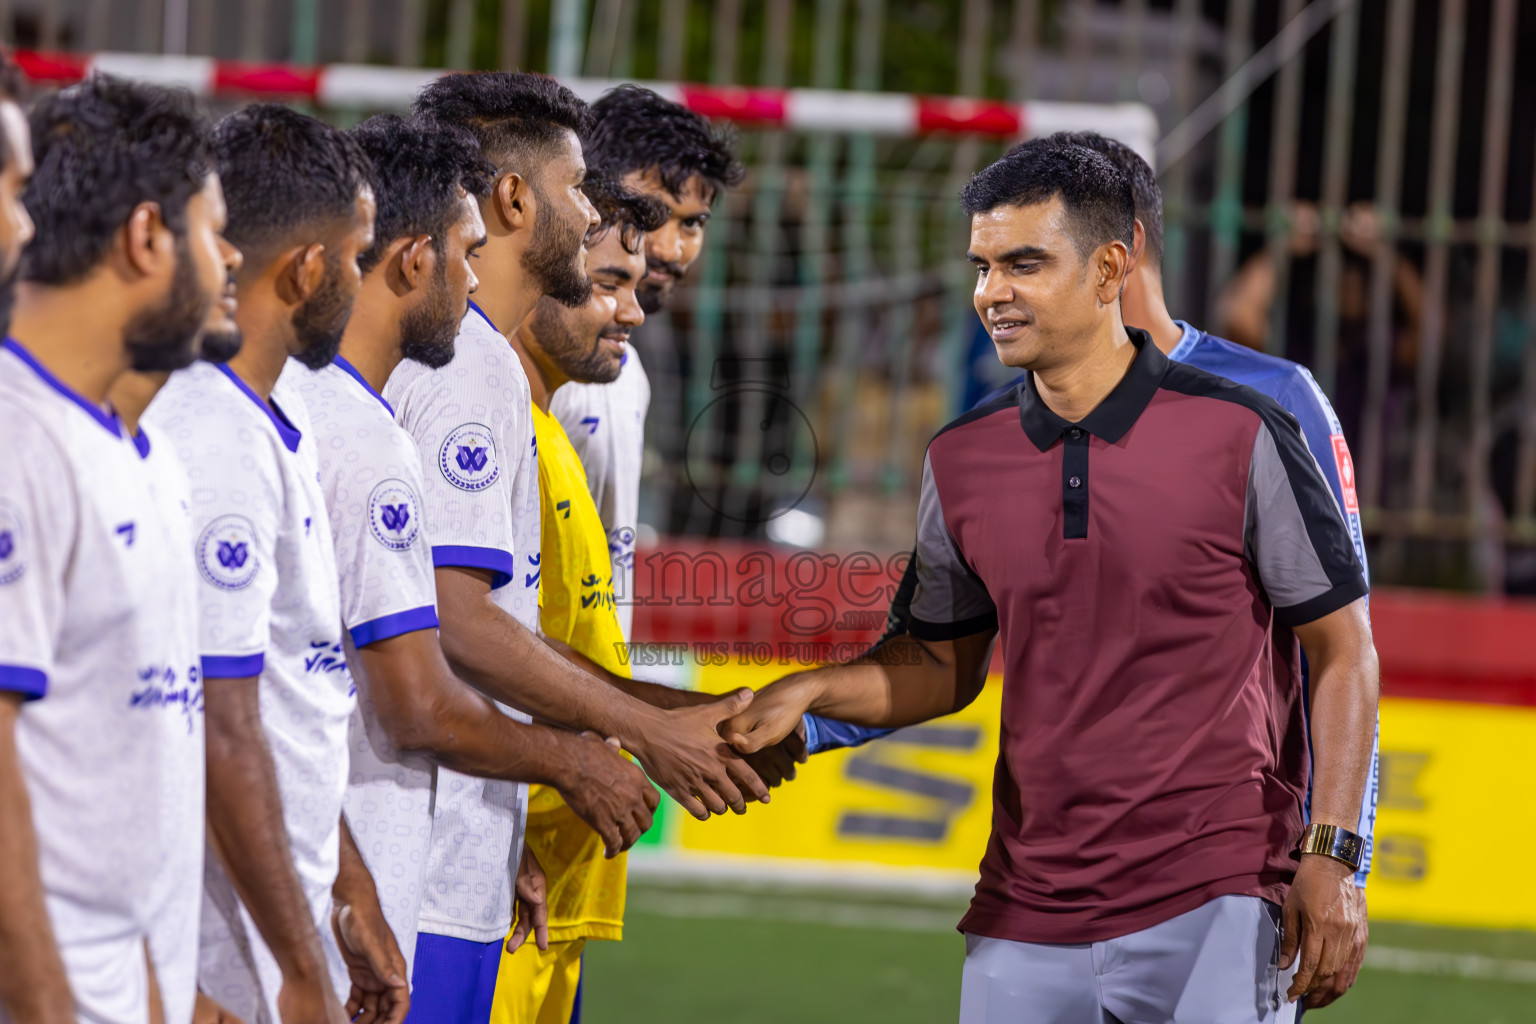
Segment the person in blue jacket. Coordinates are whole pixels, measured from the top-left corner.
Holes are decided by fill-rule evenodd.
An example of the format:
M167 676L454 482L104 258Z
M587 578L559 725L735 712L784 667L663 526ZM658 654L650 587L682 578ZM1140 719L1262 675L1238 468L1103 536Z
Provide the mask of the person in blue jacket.
M1132 182L1136 207L1134 266L1121 296L1124 323L1147 330L1165 355L1250 387L1273 398L1298 420L1306 441L1340 505L1358 557L1369 576L1352 460L1337 415L1310 372L1298 363L1251 350L1170 317L1162 292L1163 225L1162 196L1152 169L1139 155L1123 144L1091 132L1059 132L1054 138L1092 148L1114 162ZM1370 870L1378 785L1377 748L1373 748L1371 771L1361 808L1358 833L1366 838L1366 848L1356 879L1356 892L1361 904L1361 927L1350 962L1323 987L1306 996L1303 1008L1320 1008L1338 999L1354 982L1362 962L1367 940L1364 909L1366 879ZM888 734L889 730L871 729L807 714L804 721L806 748L811 753L862 745ZM885 635L904 634L917 575L910 563L891 604ZM1022 375L974 403L982 404L1019 385Z

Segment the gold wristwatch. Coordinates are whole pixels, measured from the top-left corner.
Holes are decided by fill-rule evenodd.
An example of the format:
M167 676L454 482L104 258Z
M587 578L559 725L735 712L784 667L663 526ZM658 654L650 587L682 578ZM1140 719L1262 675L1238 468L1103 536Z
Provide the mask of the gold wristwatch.
M1338 826L1313 823L1307 827L1299 848L1300 854L1321 854L1346 864L1353 870L1358 871L1365 846L1364 839L1358 834Z

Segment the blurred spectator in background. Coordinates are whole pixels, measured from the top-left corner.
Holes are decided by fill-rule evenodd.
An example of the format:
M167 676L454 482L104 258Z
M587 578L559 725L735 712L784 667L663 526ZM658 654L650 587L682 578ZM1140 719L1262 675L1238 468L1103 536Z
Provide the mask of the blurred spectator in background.
M1358 440L1368 378L1371 263L1392 244L1384 240L1374 206L1359 201L1346 208L1338 234L1345 253L1338 285L1337 369L1334 404L1348 439ZM1285 343L1272 351L1316 369L1317 289L1316 259L1323 231L1320 214L1314 203L1296 202L1290 213L1291 232L1279 254L1290 261ZM1217 301L1217 333L1258 351L1268 349L1280 274L1275 246L1265 246L1245 261ZM1417 361L1423 298L1422 280L1416 265L1405 256L1394 260L1392 346L1387 402L1383 412L1389 433L1395 423L1406 425L1406 403L1411 393Z

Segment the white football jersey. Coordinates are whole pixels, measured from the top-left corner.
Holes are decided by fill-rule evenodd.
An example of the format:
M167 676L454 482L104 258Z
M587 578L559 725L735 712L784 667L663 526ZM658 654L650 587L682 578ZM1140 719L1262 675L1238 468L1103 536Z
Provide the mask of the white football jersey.
M407 361L400 364L387 382L383 397L394 407L397 421L412 437L421 462L424 529L431 540L434 565L478 568L494 573L492 600L527 628L538 629L539 493L529 383L517 356L508 341L473 304L460 326L454 359L440 370ZM429 860L420 916L420 931L486 943L504 936L511 925L513 884L526 820L527 785L475 778L439 768ZM502 706L504 712L524 722L529 717Z
M436 630L435 585L429 540L422 526L420 464L412 438L395 423L392 409L351 365L339 356L333 364L315 372L291 361L282 378L304 402L319 458L321 483L329 513L339 575L342 621L347 633L348 659L356 668L355 649L418 630ZM423 881L430 840L435 769L418 759L401 757L379 725L364 676L358 675L358 704L350 726L351 762L345 808L350 830L376 884L382 908L407 962L407 978L411 977Z
M259 675L261 719L274 764L294 863L324 941L330 942L330 891L337 874L340 818L348 773L348 725L356 702L343 651L335 556L315 452L302 402L278 383L270 404L261 400L227 367L199 363L174 375L146 412L145 422L156 438L174 447L187 470L193 514L193 552L198 574L203 675L215 688L221 679ZM255 1019L260 1009L275 1014L274 962L218 866L210 863L203 924L200 982L208 993L245 1020Z
M196 685L195 653L179 642L171 614L183 563L171 549L144 468L115 416L72 391L13 340L0 345L0 563L0 688L27 696L16 725L16 743L30 798L45 902L82 1021L134 1024L148 1019L148 992L144 950L160 860L166 853L158 801L169 780L161 743L169 725L186 728L188 703Z
M205 763L203 686L199 658L197 571L193 559L192 512L185 468L169 445L158 443L148 430L141 429L134 439L159 514L155 526L163 532L166 556L174 565L175 588L163 610L166 626L173 635L177 662L189 666L184 679L168 687L162 685L155 698L176 713L161 715L161 752L167 774L159 791L163 852L154 891L147 933L168 1024L188 1024L192 1019L196 993L205 845Z
M613 560L617 612L625 641L632 640L635 545L644 444L644 426L651 396L650 383L634 346L628 343L618 379L605 384L570 382L555 390L549 412L559 420L584 466L590 490L608 536L610 554Z

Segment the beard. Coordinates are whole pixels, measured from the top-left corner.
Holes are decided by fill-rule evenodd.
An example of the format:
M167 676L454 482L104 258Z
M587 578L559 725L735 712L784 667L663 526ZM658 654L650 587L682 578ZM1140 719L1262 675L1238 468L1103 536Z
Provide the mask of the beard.
M613 323L607 324L597 336L579 337L569 320L567 311L546 297L537 303L529 325L533 336L549 358L568 379L583 383L609 383L618 378L622 365L622 360L614 360L602 352L602 339L627 340L629 332Z
M205 331L202 337L200 358L204 361L215 364L224 364L236 356L242 348L243 336L238 326L230 325L229 327Z
M135 315L124 328L124 342L129 354L131 369L140 372L156 372L173 371L190 365L196 359L198 339L214 299L201 291L186 240L182 238L176 241L176 264L168 294L160 304Z
M580 266L581 250L586 228L585 224L566 225L555 220L554 207L542 193L536 190L535 195L540 209L530 243L521 260L523 269L532 276L544 295L570 308L579 308L591 298L592 281Z
M301 348L293 357L312 371L330 365L338 354L344 332L351 315L354 299L344 294L339 261L327 255L325 263L325 276L318 291L301 305L293 314L293 327Z
M455 339L464 313L463 309L456 308L448 285L446 260L439 259L431 292L422 303L406 312L401 318L401 353L403 358L436 369L447 365L455 356Z

